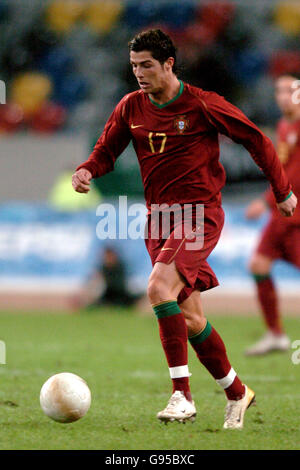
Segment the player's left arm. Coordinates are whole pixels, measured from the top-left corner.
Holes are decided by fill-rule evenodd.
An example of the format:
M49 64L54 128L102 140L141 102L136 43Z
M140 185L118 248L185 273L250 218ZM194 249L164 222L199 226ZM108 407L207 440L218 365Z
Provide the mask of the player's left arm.
M227 136L237 143L242 144L248 151L256 163L263 172L270 183L275 197L278 209L283 216L292 216L297 204L297 199L292 190L291 185L287 177L271 140L252 122L236 107L217 94L210 92L204 92L201 100L203 109L210 123L221 133Z
M297 206L297 198L293 192L291 191L288 197L283 201L279 203L277 203L277 207L282 216L288 217L292 216Z

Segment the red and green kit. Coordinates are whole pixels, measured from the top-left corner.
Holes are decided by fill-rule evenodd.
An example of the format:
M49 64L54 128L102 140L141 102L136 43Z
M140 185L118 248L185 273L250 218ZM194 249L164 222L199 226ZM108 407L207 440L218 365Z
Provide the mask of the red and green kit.
M300 246L299 242L300 236L300 208L298 204L292 217L287 218L281 216L276 206L276 201L270 188L265 194L265 199L270 207L271 211L269 220L263 231L256 251L273 260L281 259L293 264L300 269ZM290 121L284 117L278 122L277 131L277 149L279 158L292 185L293 191L299 201L300 195L300 119L294 121Z
M206 259L218 241L224 222L224 215L221 205L220 191L224 185L226 177L224 169L219 160L219 133L223 134L245 147L270 182L276 201L281 202L290 194L291 186L270 139L236 107L214 92L208 92L180 81L179 93L170 101L161 105L154 102L149 95L140 90L127 94L118 104L109 119L88 160L77 168L87 168L95 179L113 170L115 161L131 141L136 152L143 182L146 203L149 211L148 227L153 205L204 204L204 242L202 248L187 253L184 237L180 239L171 236L166 239L154 239L150 236L145 241L153 264L159 260L167 263L175 260L177 268L186 279L187 287L180 294L183 299L195 288L205 290L215 286L218 282Z

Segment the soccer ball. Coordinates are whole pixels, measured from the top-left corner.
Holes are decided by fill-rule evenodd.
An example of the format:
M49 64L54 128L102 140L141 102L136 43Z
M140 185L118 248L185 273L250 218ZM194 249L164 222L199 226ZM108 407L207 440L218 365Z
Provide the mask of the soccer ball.
M41 408L47 416L58 422L64 423L68 423L76 421L85 415L90 407L91 399L91 392L86 382L80 377L72 373L65 372L51 376L43 385L40 392L40 400Z

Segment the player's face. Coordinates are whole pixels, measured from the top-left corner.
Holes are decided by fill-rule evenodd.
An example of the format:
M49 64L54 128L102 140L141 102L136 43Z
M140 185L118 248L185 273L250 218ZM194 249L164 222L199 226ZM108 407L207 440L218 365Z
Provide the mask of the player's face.
M165 63L161 64L158 60L154 59L150 51L144 51L138 52L130 51L130 62L132 66L132 69L141 89L146 93L154 94L159 93L165 88L170 72L172 72L173 58L168 59Z
M293 102L293 95L295 92L295 88L292 88L293 83L297 80L295 78L288 76L281 77L276 81L275 88L275 96L277 104L279 108L283 114L288 116L292 116L296 111L299 112L299 104Z

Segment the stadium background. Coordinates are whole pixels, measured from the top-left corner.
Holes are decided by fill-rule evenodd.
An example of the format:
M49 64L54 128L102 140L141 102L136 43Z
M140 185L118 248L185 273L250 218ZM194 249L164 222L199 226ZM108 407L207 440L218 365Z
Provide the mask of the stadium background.
M223 338L231 361L241 378L256 391L258 406L247 413L244 431L236 433L222 431L225 396L191 351L189 355L193 396L197 405L198 419L193 425L161 426L154 417L169 397L170 387L167 367L162 352L155 318L146 302L135 309L119 306L101 307L93 311L79 308L83 301L99 293L99 281L93 276L96 266L102 265L105 244L115 247L125 262L131 292L144 292L151 266L142 240L100 240L95 236L99 220L94 208L100 202L113 202L118 209L118 195L128 195L128 202L143 202L139 170L131 147L117 160L116 171L99 180L91 196L76 195L71 187L70 177L76 165L86 159L108 116L120 98L136 87L128 65L127 41L137 32L151 26L161 26L171 34L178 46L182 79L210 90L215 90L237 105L273 139L278 112L273 99L273 79L283 71L300 71L300 1L177 1L0 0L0 94L6 84L7 105L0 104L0 410L1 416L0 449L127 449L173 450L192 449L300 449L299 418L299 352L274 353L262 358L246 358L243 351L263 333L263 322L258 320L253 285L245 267L263 221L248 223L244 216L245 205L267 187L265 179L243 148L222 138L221 160L225 167L228 181L223 193L226 223L221 240L210 259L222 285L202 296L208 318ZM86 379L92 393L92 406L84 418L73 424L61 425L44 416L39 405L39 392L43 383L54 373L71 371ZM299 339L299 273L290 266L277 263L275 277L280 289L286 331L292 341Z
M45 309L76 311L79 298L84 298L95 269L101 262L104 247L108 244L115 247L126 264L129 290L134 293L144 292L151 266L142 240L98 240L95 227L99 220L94 211L99 202L113 202L118 209L118 195L128 195L128 203L144 201L138 165L131 146L119 158L114 172L95 182L92 196L72 194L70 177L76 165L86 159L113 108L124 94L137 88L128 63L127 41L138 31L158 26L170 33L177 46L182 79L208 90L214 90L239 107L272 138L279 113L273 98L273 80L282 72L300 70L300 2L263 0L247 3L240 1L125 1L111 0L29 1L8 0L0 2L0 79L6 84L7 104L0 104L0 142L1 164L0 207L0 309ZM226 313L256 310L253 284L247 272L247 262L265 218L257 222L247 222L244 216L245 205L268 187L264 177L244 148L221 137L221 160L227 172L227 184L223 191L226 222L221 241L211 256L210 261L218 276L221 286L203 296L208 311L224 310L224 295L226 299ZM296 269L278 262L275 268L275 278L285 299L285 312L297 313L300 276ZM245 294L248 299L246 303L241 300Z

